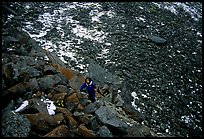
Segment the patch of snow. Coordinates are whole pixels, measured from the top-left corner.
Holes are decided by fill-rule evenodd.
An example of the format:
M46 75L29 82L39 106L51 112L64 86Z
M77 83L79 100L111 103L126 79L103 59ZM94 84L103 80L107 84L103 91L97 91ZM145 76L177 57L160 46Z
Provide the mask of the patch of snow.
M22 105L17 109L16 108L15 112L18 112L22 110L27 106L28 106L29 102L27 100L25 101L24 101Z
M181 120L185 122L186 123L188 123L192 120L188 117L190 116L183 115L185 116L181 116Z
M43 101L45 102L43 103L47 104L47 108L49 115L54 115L55 113L56 107L53 102L54 101L52 101L48 99L47 99Z
M141 95L145 98L147 98L147 95L143 94Z

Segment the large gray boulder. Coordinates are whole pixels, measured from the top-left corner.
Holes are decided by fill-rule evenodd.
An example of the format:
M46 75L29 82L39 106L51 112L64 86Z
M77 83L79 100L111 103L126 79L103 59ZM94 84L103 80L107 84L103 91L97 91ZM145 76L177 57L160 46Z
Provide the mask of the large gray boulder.
M113 136L109 129L105 126L101 126L99 129L99 130L96 134L97 137L113 137Z
M117 117L117 113L115 109L110 107L111 106L102 106L97 110L95 112L96 116L99 121L110 129L111 132L116 135L122 135L127 133L126 130L128 126L126 122L125 122L119 118Z

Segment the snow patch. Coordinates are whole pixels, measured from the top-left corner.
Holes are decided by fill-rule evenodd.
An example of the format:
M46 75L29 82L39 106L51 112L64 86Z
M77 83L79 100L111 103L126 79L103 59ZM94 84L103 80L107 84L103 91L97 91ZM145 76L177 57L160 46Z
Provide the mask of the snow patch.
M22 105L17 109L13 112L18 112L22 110L27 106L28 106L29 102L27 100L25 101L24 101Z

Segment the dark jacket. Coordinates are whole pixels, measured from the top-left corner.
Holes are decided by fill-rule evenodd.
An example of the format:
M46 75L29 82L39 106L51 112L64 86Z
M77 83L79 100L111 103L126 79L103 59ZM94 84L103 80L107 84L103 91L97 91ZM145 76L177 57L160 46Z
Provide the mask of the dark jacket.
M93 81L91 81L89 85L85 82L81 85L80 90L81 91L83 91L83 89L86 89L86 92L95 97L95 93L96 93L94 89L95 89L95 85Z

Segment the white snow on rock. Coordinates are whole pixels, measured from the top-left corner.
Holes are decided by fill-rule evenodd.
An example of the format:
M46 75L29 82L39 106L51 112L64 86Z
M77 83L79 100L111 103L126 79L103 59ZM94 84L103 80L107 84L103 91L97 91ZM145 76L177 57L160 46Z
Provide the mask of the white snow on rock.
M44 100L43 102L47 104L47 108L49 115L54 115L55 113L56 107L53 102L54 101L52 101L48 99Z
M24 101L22 105L17 109L16 108L15 112L18 112L22 110L27 106L28 106L29 102L27 100L25 101Z
M47 108L49 115L54 115L55 113L56 107L53 102L54 101L52 101L48 99L44 100L45 101L41 100L42 101L47 105ZM24 101L22 105L17 109L13 112L19 112L25 109L27 105L28 107L29 103L27 99L26 101Z

